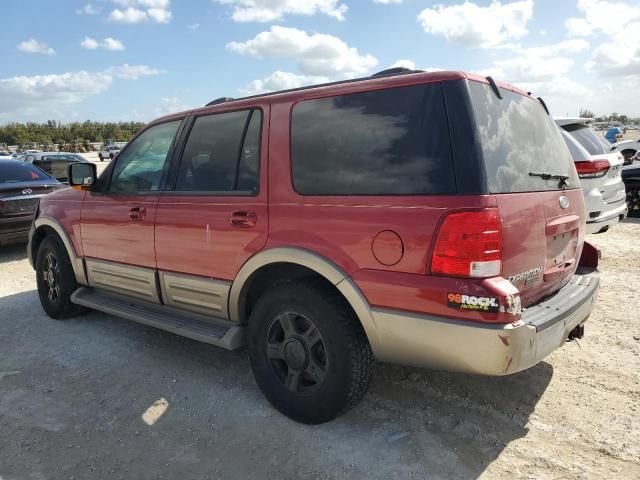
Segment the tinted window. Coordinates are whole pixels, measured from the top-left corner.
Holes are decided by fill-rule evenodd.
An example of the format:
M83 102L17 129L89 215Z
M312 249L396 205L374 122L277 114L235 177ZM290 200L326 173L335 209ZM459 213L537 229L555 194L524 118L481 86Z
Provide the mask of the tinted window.
M574 162L582 161L586 161L590 160L591 156L588 151L583 148L567 131L561 130L562 135L569 150L572 158Z
M4 184L9 183L27 182L32 181L47 180L51 179L46 173L30 164L11 161L9 162L4 162L0 163L0 183Z
M576 139L589 153L593 155L610 153L612 145L610 144L600 136L589 126L581 124L565 125L563 128L570 133L572 137Z
M381 90L305 101L293 107L291 149L293 182L297 192L307 195L385 195L438 194L455 193L455 183L448 129L441 84L431 84Z
M133 193L147 191L156 191L159 187L166 159L176 133L181 121L177 120L151 127L138 136L117 158L111 179L110 191L118 193Z
M499 89L503 98L499 99L488 85L471 81L469 85L473 109L487 176L489 191L493 193L557 190L560 182L556 179L545 180L538 176L531 176L530 173L547 173L568 176L570 188L580 187L579 180L569 151L556 124L535 99L506 90Z
M256 109L202 116L196 119L191 130L181 160L175 189L181 191L226 192L233 191L256 192L258 187L259 152L261 121L261 111Z

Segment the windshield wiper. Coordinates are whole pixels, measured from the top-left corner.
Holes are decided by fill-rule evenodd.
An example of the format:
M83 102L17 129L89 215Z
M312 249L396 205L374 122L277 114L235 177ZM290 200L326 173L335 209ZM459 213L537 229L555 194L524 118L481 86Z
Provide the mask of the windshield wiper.
M545 172L529 172L529 176L542 178L544 180L559 180L559 187L564 188L569 186L569 181L568 183L569 176L560 174L553 174Z

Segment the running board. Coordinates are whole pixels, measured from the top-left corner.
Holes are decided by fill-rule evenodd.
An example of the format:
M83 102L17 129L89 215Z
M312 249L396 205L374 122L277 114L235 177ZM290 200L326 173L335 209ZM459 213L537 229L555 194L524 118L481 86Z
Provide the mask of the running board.
M239 325L218 325L205 321L193 320L199 315L177 312L174 308L156 304L137 299L126 298L103 291L85 287L80 287L72 294L71 299L73 303L149 326L154 327L179 335L210 344L229 350L234 350L244 345L244 327Z

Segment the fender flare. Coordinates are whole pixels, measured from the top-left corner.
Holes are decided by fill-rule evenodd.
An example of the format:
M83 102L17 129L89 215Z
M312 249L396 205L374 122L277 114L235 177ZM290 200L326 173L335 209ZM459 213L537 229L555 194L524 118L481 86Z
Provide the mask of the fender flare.
M33 230L29 236L28 252L31 257L31 242L34 234L41 228L45 226L52 228L57 234L63 243L67 251L77 282L82 285L87 286L88 284L84 266L83 258L78 256L72 243L66 231L58 221L50 217L39 217L35 219ZM35 269L35 257L32 261Z
M251 276L264 266L276 263L289 263L306 267L325 278L338 289L352 307L365 331L374 354L381 349L381 342L370 305L358 287L345 272L329 260L313 252L304 249L291 247L276 247L259 252L248 260L242 267L236 276L231 287L229 295L229 317L231 321L240 322L239 306L243 290Z

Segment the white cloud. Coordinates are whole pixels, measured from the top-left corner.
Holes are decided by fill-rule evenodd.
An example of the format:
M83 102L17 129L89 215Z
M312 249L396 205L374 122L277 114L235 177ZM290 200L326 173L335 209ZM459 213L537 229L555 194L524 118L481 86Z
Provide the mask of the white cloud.
M587 69L602 76L617 76L640 75L640 21L629 25L625 30L625 34L623 38L618 40L614 38L609 42L604 43L595 48L590 59L587 63Z
M86 4L85 6L81 8L76 10L75 13L79 15L96 15L100 13L102 8L94 6L91 4Z
M191 30L195 30L199 28L200 26L199 22L194 24L188 25L188 27L187 28Z
M402 2L402 0L373 0L374 3L383 4L401 4Z
M141 77L148 76L155 76L165 74L166 71L158 69L145 65L130 65L125 63L125 64L105 70L105 73L116 76L116 77L129 80L137 80Z
M177 97L164 97L160 99L158 106L154 110L155 116L161 116L182 111L188 110L192 108L191 106L185 103Z
M109 20L114 22L121 23L138 23L144 21L148 19L146 12L133 7L129 7L125 10L115 9L111 12L109 16Z
M251 95L288 89L297 88L314 84L325 83L329 81L328 77L318 76L313 76L301 75L289 72L280 71L276 71L263 79L253 81L240 91L243 95Z
M583 17L572 17L566 20L565 25L570 36L588 36L594 33L604 33L610 35L617 35L621 34L626 35L627 30L626 25L631 22L640 18L640 5L633 6L620 2L612 2L605 0L578 0L577 8L583 13Z
M102 42L98 42L98 41L90 37L85 36L81 43L81 47L90 50L94 50L100 48L110 51L120 51L125 49L123 43L119 40L109 37L105 38Z
M286 15L313 15L317 13L321 13L342 21L347 10L347 6L337 0L214 0L215 3L233 6L232 19L237 22L268 22L280 20Z
M301 72L305 75L333 77L337 75L351 77L365 73L371 68L377 65L377 59L371 55L360 55L356 48L350 47L343 41L335 36L324 34L308 34L302 30L287 27L273 26L270 30L259 33L256 37L245 42L231 42L226 45L230 51L259 58L278 57L287 57L295 59Z
M29 53L36 53L48 55L55 55L55 50L47 45L46 43L40 42L33 38L29 39L18 44L17 49L22 52Z
M425 8L418 16L418 20L427 33L442 36L448 40L458 42L468 46L478 46L484 48L496 47L508 40L519 38L527 34L526 26L532 16L534 0L523 0L507 4L503 4L496 0L486 7L479 6L472 2L466 1L461 4L449 6L441 5L436 5L432 8Z
M172 13L170 9L170 0L112 0L118 5L124 9L117 8L111 11L109 18L110 21L121 23L128 23L133 24L151 20L157 23L169 23L172 17Z
M20 116L25 119L32 119L36 116L54 109L78 103L107 90L112 85L112 77L105 73L92 73L84 71L78 71L59 74L28 76L18 76L0 79L0 121L14 120ZM47 106L43 110L43 105Z
M406 68L412 70L416 69L416 63L410 60L402 59L395 62L387 67L388 68L399 68L397 67Z

